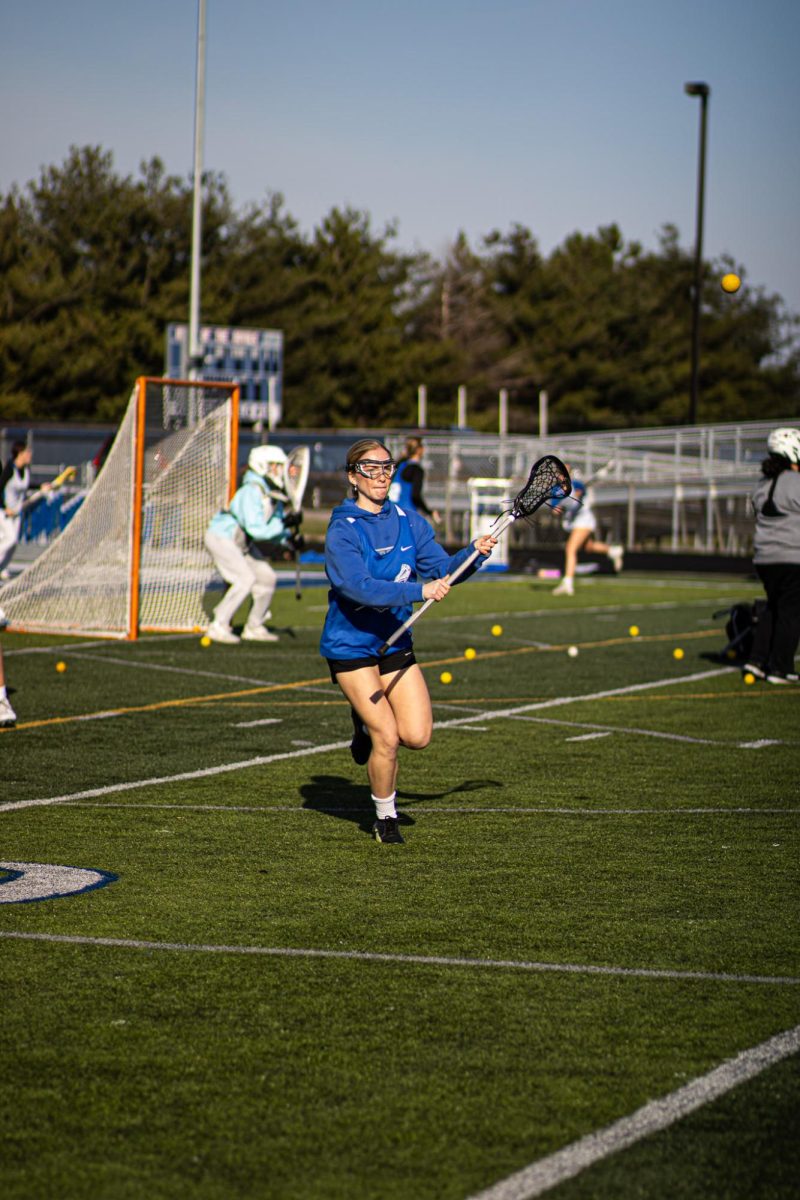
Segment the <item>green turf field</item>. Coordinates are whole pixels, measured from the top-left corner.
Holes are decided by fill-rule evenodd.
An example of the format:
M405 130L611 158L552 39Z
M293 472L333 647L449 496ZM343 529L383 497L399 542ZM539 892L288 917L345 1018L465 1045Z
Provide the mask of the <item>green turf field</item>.
M800 953L798 949L800 687L745 686L737 669L715 659L727 640L715 610L760 593L755 583L713 578L582 578L574 598L553 598L550 583L495 577L460 586L416 626L417 654L430 683L437 726L429 749L401 754L399 803L405 846L373 843L368 786L349 756L350 716L316 651L326 592L280 589L272 606L279 644L201 647L198 637L151 637L132 643L4 634L6 672L19 725L1 732L0 913L3 1198L266 1197L278 1200L508 1200L546 1193L555 1197L796 1197L800 1175ZM91 878L105 886L32 901L40 874L45 895ZM51 874L30 864L77 868L107 875Z

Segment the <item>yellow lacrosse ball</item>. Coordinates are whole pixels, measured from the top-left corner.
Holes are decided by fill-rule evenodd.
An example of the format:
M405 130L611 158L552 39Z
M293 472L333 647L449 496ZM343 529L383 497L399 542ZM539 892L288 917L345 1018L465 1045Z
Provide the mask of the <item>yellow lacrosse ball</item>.
M503 628L500 624L496 624L491 627L491 634L494 636L501 636L503 632Z
M60 661L55 664L55 668L58 673L63 673L67 670L67 666L65 662Z
M747 685L751 685L755 683L755 677L752 673L748 672L743 677L743 682Z
M441 683L446 684L451 684L453 677L451 673L447 671L441 673L440 678Z
M639 627L635 625L631 625L628 631L630 636L636 638L639 634Z
M200 640L200 646L207 647L211 645L211 639L205 634Z
M741 279L736 273L726 273L721 280L721 288L727 293L732 294L738 291L741 285Z
M468 660L473 660L476 656L476 650L471 647L467 647L464 652L464 658Z
M684 652L682 648L678 647L673 650L673 656L676 660L680 660L684 658Z

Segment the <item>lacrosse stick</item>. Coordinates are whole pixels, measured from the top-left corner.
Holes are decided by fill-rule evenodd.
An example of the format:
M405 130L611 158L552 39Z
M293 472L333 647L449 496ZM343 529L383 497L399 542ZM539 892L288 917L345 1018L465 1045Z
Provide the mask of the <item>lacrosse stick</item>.
M306 445L302 445L293 449L287 456L287 464L284 480L284 487L293 511L302 515L302 501L308 480L310 468L310 448ZM298 550L295 554L295 599L299 601L302 597L301 575Z
M67 481L75 476L76 472L76 466L69 466L57 476L52 481L48 488L39 488L24 499L17 514L19 515L30 507L47 494L51 494Z
M567 469L559 459L552 455L547 455L537 461L532 468L526 484L515 498L510 509L499 517L490 535L496 539L515 521L522 517L528 519L546 502L565 498L570 494L572 485ZM411 627L435 601L429 598L405 622L397 628L378 652L382 655ZM469 557L457 567L449 577L448 581L453 584L479 557L480 553L476 548Z

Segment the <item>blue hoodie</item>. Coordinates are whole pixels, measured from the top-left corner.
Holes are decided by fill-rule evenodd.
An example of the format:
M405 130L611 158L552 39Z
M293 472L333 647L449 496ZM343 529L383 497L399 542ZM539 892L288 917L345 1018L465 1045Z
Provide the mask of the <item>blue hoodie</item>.
M437 543L433 529L424 518L387 500L377 514L358 507L354 499L347 499L333 510L327 532L325 550L326 574L332 586L328 594L329 606L320 643L321 654L328 659L347 660L377 655L389 636L411 615L413 604L422 600L423 581L442 577L453 572L473 551L472 544L451 556ZM412 644L410 631L406 632L394 645L395 650L408 649ZM479 568L486 556L480 556L457 582L467 578Z

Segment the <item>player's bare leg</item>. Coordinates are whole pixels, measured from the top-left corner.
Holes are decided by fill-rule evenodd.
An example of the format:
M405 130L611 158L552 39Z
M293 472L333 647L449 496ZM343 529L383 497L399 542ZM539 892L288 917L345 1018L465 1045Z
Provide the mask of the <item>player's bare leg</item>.
M562 581L554 590L554 595L572 595L574 591L574 582L579 552L591 537L591 531L587 529L576 528L569 532L565 548L565 566Z

